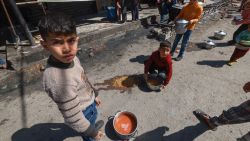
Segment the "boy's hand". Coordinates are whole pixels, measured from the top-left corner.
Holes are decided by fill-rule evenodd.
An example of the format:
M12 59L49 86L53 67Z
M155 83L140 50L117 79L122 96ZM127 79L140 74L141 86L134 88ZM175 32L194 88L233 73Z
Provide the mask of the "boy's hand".
M166 88L165 84L164 86L163 84L161 87L162 90Z
M99 141L104 135L104 133L103 132L99 130L97 134L94 138L96 141Z
M191 24L192 24L196 22L198 22L198 20L197 19L193 19L188 22Z
M194 20L190 20L189 23L189 24L193 24L194 22Z
M249 92L250 92L250 82L246 83L243 87L243 89L246 93Z
M101 103L101 101L98 96L97 98L96 96L95 100L96 106L99 106Z

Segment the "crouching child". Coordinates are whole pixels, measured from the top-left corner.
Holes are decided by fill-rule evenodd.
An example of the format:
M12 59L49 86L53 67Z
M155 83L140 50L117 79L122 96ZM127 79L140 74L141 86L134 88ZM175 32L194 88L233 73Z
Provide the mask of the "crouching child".
M157 51L154 51L149 58L149 59L144 62L144 77L147 82L150 73L150 76L157 77L161 79L162 81L162 88L163 90L170 81L172 76L172 59L170 53L171 48L171 44L169 41L165 41L161 43L160 42L160 46Z

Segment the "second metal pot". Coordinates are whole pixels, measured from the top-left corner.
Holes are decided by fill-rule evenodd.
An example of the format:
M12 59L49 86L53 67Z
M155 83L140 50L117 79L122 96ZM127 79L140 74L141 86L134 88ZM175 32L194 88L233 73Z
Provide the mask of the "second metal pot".
M211 40L205 40L205 48L207 49L211 49L215 47L215 43Z
M187 26L189 22L183 19L178 19L180 20L177 20L175 24L175 28L176 34L184 34L187 30L186 26Z
M219 31L215 31L214 33L214 37L219 40L225 39L223 38L228 34L222 30Z

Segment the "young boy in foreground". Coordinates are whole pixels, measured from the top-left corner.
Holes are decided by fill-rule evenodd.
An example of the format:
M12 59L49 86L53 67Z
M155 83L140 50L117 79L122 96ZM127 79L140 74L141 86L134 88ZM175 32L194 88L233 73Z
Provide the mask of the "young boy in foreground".
M95 123L97 116L97 112L96 105L100 105L100 101L95 94L91 85L88 80L83 68L82 67L79 60L76 56L78 43L79 38L76 33L76 26L68 16L62 14L54 13L53 14L49 14L42 18L39 23L39 30L42 37L41 45L51 54L47 62L47 66L44 72L43 81L43 85L45 90L52 99L57 105L65 121L65 124L69 126L76 131L80 133L85 141L100 140L103 135L103 133L99 130L103 124L103 120Z

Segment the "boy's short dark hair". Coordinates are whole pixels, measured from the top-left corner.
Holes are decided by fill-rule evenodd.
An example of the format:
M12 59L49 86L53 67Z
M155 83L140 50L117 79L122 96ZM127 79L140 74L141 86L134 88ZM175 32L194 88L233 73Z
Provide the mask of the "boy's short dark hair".
M168 41L164 41L160 43L160 48L171 48L171 43Z
M49 33L55 34L62 35L76 34L76 27L75 23L70 17L70 16L60 13L49 13L43 17L42 18L39 22L38 25L41 36L44 40L45 40Z

